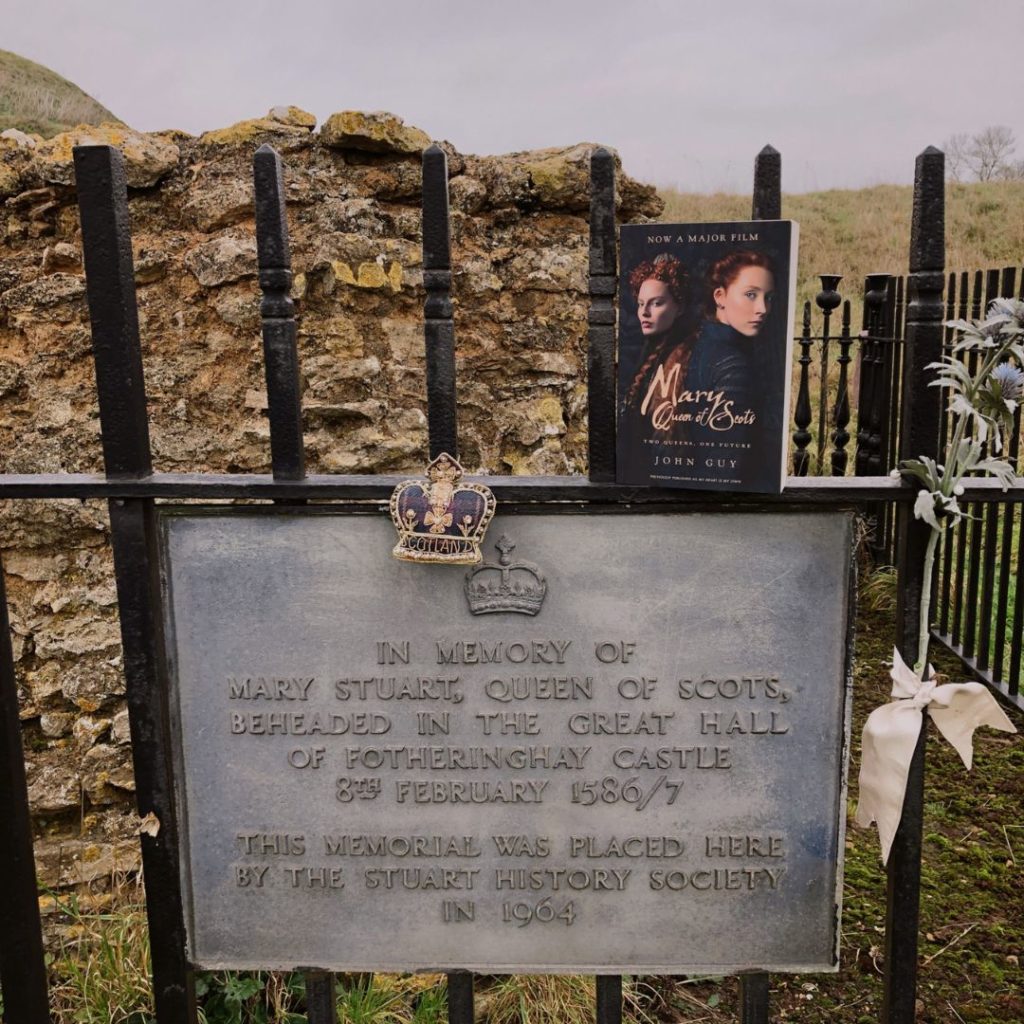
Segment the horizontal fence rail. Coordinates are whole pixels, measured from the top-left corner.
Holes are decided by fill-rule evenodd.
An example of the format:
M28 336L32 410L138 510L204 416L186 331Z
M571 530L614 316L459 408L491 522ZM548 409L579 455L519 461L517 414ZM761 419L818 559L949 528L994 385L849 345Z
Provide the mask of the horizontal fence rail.
M0 499L148 497L158 499L265 499L302 498L332 501L341 500L386 501L396 485L409 475L339 474L312 474L294 482L260 474L191 474L157 473L134 480L109 479L95 474L0 474ZM470 475L465 479L485 481L500 501L518 503L547 501L625 503L632 505L713 505L724 508L798 505L822 502L832 506L849 506L879 501L909 504L916 500L917 487L888 475L875 477L788 477L780 494L739 494L716 498L712 492L649 488L591 481L579 476L492 476L476 478ZM1024 501L1024 477L1005 493L995 479L979 478L965 481L965 500L987 503Z

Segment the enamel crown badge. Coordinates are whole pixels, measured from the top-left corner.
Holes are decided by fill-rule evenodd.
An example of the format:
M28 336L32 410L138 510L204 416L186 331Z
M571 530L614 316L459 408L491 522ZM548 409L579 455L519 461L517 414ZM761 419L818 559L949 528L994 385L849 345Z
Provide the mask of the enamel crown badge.
M463 565L474 565L482 560L481 545L487 527L495 512L496 502L492 492L482 484L460 482L464 472L459 462L448 453L442 453L426 465L427 478L406 480L396 487L390 499L390 513L398 533L398 542L392 551L394 557L406 561Z

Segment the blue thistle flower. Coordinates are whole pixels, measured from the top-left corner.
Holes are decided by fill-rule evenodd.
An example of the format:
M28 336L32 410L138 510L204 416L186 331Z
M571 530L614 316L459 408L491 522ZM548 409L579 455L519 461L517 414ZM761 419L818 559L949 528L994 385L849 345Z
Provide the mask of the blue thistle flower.
M999 365L992 371L991 381L995 394L1002 399L1012 401L1020 401L1024 394L1024 371L1008 362Z

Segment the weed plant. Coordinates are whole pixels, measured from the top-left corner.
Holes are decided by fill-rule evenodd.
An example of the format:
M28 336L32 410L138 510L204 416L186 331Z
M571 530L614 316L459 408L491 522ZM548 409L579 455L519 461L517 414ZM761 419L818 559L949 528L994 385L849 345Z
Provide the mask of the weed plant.
M78 1024L141 1024L149 1018L151 1001L151 966L142 886L121 880L115 887L113 900L88 900L78 893L60 894L55 900L60 922L55 934L55 947L48 955L52 979L51 998L56 1021Z

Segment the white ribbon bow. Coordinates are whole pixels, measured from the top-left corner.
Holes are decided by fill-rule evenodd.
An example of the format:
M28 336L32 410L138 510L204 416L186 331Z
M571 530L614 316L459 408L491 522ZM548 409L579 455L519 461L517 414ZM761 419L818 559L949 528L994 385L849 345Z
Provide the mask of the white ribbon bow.
M858 805L854 821L865 827L877 821L883 864L887 859L901 818L910 765L922 724L922 717L926 709L940 732L959 754L967 769L971 769L973 754L973 732L982 724L1006 732L1018 731L985 686L976 682L936 684L934 669L929 664L926 679L919 679L894 648L892 702L875 709L868 717L863 730Z

